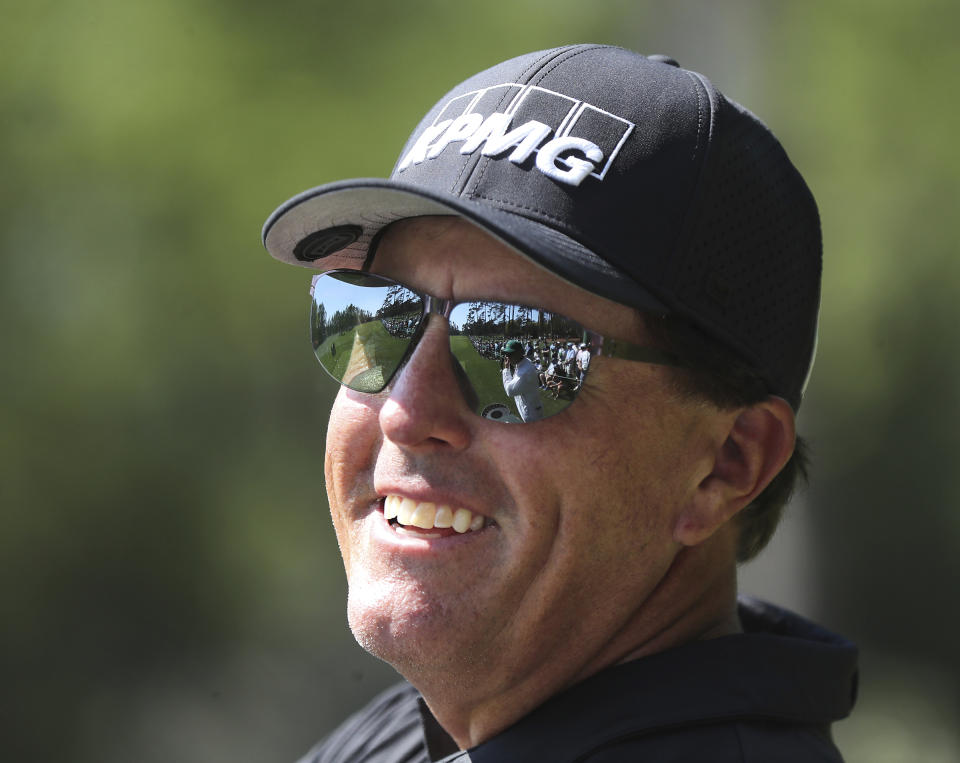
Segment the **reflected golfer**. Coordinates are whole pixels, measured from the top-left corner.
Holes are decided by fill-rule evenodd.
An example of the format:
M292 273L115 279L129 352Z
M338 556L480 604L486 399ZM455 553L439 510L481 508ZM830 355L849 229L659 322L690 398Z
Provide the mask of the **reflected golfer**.
M524 423L543 419L543 406L540 399L537 369L524 354L524 348L520 341L511 338L504 344L503 353L505 357L502 372L503 385L505 393L513 397L519 414Z

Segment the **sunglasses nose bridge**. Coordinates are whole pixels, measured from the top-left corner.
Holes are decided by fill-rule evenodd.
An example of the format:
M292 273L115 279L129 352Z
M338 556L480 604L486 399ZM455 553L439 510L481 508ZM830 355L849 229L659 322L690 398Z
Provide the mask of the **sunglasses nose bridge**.
M412 339L409 354L413 353L423 337L427 329L432 314L443 318L447 323L447 331L450 332L450 320L453 310L457 304L454 300L436 297L423 293L423 309L420 327L416 334ZM455 379L467 406L472 409L477 409L478 399L477 393L465 370L453 352L451 347L449 354L449 358ZM398 370L402 374L402 368Z
M449 320L455 303L451 300L439 298L426 294L420 294L423 304L420 322L415 333L410 339L410 344L406 354L407 358L415 352L427 329L432 315L440 316L447 321L449 330Z
M424 305L423 312L424 316L424 320L431 314L439 315L449 321L455 303L453 300L445 299L428 295L423 295Z
M452 301L422 293L418 295L422 301L422 307L420 318L414 331L408 338L408 344L403 359L394 372L394 375L401 373L412 355L417 349L429 325L431 315L437 315L446 319L448 323L454 305Z
M443 442L460 450L469 445L471 438L470 420L473 416L475 395L465 374L450 349L449 326L432 319L433 315L443 315L442 310L424 310L424 317L403 362L398 368L385 389L379 416L380 426L385 436L392 441L406 447L435 447Z

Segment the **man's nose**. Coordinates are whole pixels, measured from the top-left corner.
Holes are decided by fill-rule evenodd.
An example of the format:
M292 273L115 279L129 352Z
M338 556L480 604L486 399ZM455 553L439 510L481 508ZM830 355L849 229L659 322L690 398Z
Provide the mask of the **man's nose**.
M450 348L449 327L445 319L436 315L430 315L423 333L412 354L394 378L386 391L387 397L379 413L380 426L385 436L394 443L409 448L436 448L449 447L460 450L470 445L473 413L468 405L467 395L473 393Z

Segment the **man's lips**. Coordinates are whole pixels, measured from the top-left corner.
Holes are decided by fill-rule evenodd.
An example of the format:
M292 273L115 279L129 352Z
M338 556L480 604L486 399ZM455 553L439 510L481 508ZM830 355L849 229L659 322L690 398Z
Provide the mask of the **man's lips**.
M475 532L493 524L491 519L465 508L425 501L420 501L390 493L383 501L383 515L397 531L405 534L411 532L417 535L427 534L437 537Z

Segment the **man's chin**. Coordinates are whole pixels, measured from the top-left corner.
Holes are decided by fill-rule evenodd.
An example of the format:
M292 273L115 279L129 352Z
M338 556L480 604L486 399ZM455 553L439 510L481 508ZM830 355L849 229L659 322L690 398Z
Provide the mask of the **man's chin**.
M348 619L350 628L358 644L372 655L386 662L416 685L419 677L432 672L469 671L473 665L480 663L479 645L473 642L473 629L457 621L445 607L423 601L411 602L398 595L390 601L371 601L366 597L359 597L351 593L348 605Z

